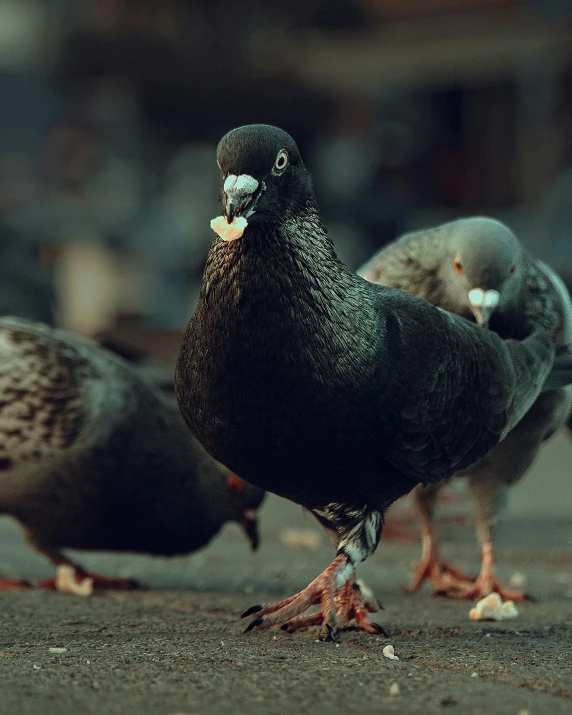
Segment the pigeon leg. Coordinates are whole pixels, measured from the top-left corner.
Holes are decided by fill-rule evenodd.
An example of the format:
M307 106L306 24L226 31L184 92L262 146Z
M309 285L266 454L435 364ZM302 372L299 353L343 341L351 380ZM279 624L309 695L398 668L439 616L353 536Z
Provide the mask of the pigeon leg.
M319 610L318 612L297 616L291 619L286 623L281 626L281 629L287 632L292 633L297 630L314 626L321 626L323 619L323 615Z
M322 625L331 639L337 629L348 628L353 618L360 629L373 634L384 634L383 629L371 620L368 613L378 611L377 607L373 607L370 599L365 598L355 579L354 567L345 554L338 554L330 566L305 589L295 596L278 603L262 605L255 611L249 609L243 616L256 614L255 619L249 624L247 631L253 628L266 628L278 625L290 633L307 626ZM311 606L320 604L320 611L306 615L305 611Z
M415 567L411 583L405 590L410 593L417 592L426 580L432 580L436 594L454 596L458 593L462 593L465 588L473 582L471 578L451 566L439 556L438 543L434 528L434 511L439 489L439 485L419 485L414 491L414 497L423 521L422 526L422 554L421 559Z
M110 578L91 573L82 568L56 549L42 544L27 532L27 540L34 549L43 554L57 567L56 577L42 580L39 585L42 589L54 590L75 595L88 596L92 594L94 589L110 589L127 590L138 588L138 584L134 581L122 578Z
M57 573L55 578L49 578L42 580L39 584L40 588L48 590L57 590L66 593L71 593L75 595L90 595L94 590L135 590L141 587L137 581L125 578L120 578L108 577L93 573L78 566L68 564L60 564L57 568Z
M350 576L354 568L344 554L338 554L330 566L303 590L294 596L280 602L264 605L247 610L243 615L243 617L256 613L256 619L252 621L247 630L255 627L266 628L275 625L281 625L302 614L311 606L321 604L322 608L320 613L322 622L328 619L333 606L335 596L338 592L337 579L344 571L349 570Z
M493 576L494 558L494 542L496 527L506 501L509 485L499 475L499 470L493 468L496 463L489 459L480 470L471 475L469 483L476 502L476 518L477 532L482 548L482 561L481 570L476 580L460 595L466 599L480 599L496 591L503 600L523 601L528 598L524 592L508 590ZM519 453L510 448L511 434L505 443L501 443L502 448L509 450L514 464L515 460L523 460L523 466L518 472L524 472L532 458L521 448ZM496 453L501 454L500 449L497 447Z
M353 620L359 629L372 634L385 634L382 628L372 621L369 614L378 610L378 606L368 594L364 594L355 581L355 566L375 550L381 533L382 517L378 512L360 512L359 517L352 514L353 522L348 523L339 511L333 516L327 509L319 512L313 512L324 526L337 534L338 552L332 563L301 592L285 600L248 609L242 616L256 615L245 631L256 628L263 629L273 626L281 626L289 632L313 625L321 625L330 641L335 639L338 629L350 627ZM317 613L305 613L313 605L320 605Z
M336 599L337 615L338 623L348 624L355 615L356 611L363 611L369 613L375 613L383 607L380 602L376 599L371 591L363 582L357 583L354 573L351 578L347 580L339 595Z
M365 593L355 581L355 573L343 586L339 596L335 598L336 608L336 621L338 628L349 627L352 617L358 626L367 632L378 634L385 634L382 628L376 624L372 624L367 613L376 613L380 607L374 599ZM314 613L305 614L292 618L281 627L284 631L291 632L303 628L322 624L323 618L322 611Z
M0 591L9 591L20 590L30 588L29 582L23 579L15 578L5 578L1 577L0 580Z
M494 592L498 593L503 600L522 601L527 600L530 598L526 593L519 591L513 591L506 588L493 576L494 556L494 546L492 541L488 541L483 544L482 555L482 566L479 575L472 585L462 593L462 597L466 599L480 599Z
M343 627L349 627L352 618L359 628L369 633L387 635L384 629L376 623L371 620L369 614L377 612L381 606L375 599L367 587L362 587L355 581L355 573L346 583L343 588L338 599L337 610L337 620L339 625Z

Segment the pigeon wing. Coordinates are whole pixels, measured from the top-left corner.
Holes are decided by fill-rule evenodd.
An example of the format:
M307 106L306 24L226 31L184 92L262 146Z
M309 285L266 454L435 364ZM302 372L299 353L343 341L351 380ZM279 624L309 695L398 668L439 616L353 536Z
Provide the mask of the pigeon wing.
M403 472L421 482L436 483L477 461L498 443L520 420L536 399L552 366L555 351L546 333L538 333L522 342L505 342L497 336L443 310L418 304L418 311L408 311L408 319L401 319L394 335L387 338L400 343L402 353L408 357L396 362L395 387L400 396L388 460Z

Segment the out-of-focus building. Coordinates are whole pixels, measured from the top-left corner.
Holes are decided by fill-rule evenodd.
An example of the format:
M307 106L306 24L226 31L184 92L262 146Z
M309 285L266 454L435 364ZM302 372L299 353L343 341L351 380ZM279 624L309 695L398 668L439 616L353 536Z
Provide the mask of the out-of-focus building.
M278 124L295 136L314 175L321 206L341 256L355 267L380 245L405 230L467 214L484 213L503 219L531 246L572 281L571 209L572 175L572 4L555 0L292 0L288 3L165 0L0 0L0 269L21 276L22 295L30 295L30 282L56 302L53 319L82 332L95 333L130 315L158 330L182 329L193 306L210 237L208 223L217 210L218 176L214 156L217 139L235 125L258 121ZM46 320L46 297L36 317Z

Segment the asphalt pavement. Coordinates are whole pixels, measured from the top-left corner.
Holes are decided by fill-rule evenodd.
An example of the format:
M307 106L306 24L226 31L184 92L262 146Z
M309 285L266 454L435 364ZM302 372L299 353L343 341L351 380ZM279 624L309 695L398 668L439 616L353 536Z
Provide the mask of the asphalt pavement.
M572 713L572 440L561 434L549 444L531 473L514 491L499 540L498 575L521 584L537 601L518 605L518 618L498 623L474 622L467 618L471 603L433 598L429 587L411 596L402 591L419 550L416 543L384 542L358 572L385 605L375 618L389 631L388 639L347 631L339 645L323 642L317 630L291 635L278 630L244 634L240 613L250 605L290 595L311 581L332 560L332 548L316 522L298 507L270 496L261 511L262 546L252 554L239 528L231 524L204 550L188 557L168 560L142 556L72 553L84 566L105 574L136 578L149 589L136 592L98 593L87 599L33 589L0 593L0 713L79 713L162 715L214 713L470 713L524 715ZM14 521L0 519L0 574L23 577L34 581L53 574L53 567L26 545ZM478 570L479 556L471 524L460 524L451 516L470 515L471 506L460 490L460 501L444 504L443 550L446 557L470 573ZM400 661L385 659L382 650L391 643Z

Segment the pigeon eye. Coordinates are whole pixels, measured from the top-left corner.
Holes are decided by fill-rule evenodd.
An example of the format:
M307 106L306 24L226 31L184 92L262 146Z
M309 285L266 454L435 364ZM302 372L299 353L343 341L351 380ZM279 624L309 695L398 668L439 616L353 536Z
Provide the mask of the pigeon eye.
M274 166L274 171L280 173L285 170L289 160L287 152L285 150L281 150L277 156Z
M513 276L516 271L516 265L512 265L509 271L509 276Z
M455 270L458 272L456 273L462 274L464 270L463 264L462 263L459 257L456 257L453 262Z

